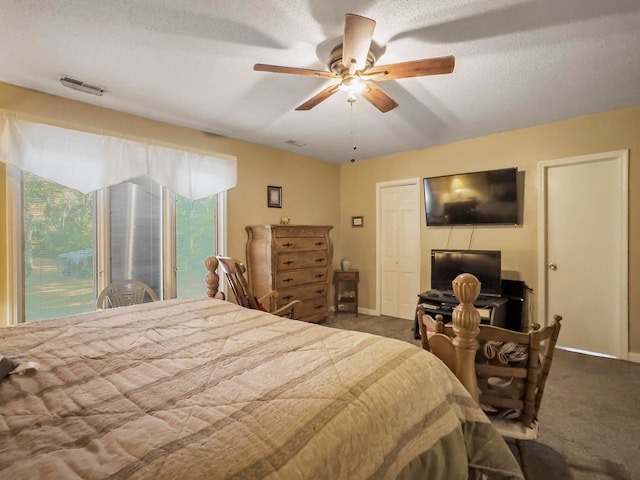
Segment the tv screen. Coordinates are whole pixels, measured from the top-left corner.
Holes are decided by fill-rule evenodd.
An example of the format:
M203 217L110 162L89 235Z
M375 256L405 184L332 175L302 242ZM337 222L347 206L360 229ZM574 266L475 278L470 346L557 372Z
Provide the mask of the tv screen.
M481 284L481 295L492 296L501 296L502 292L501 269L501 252L489 250L447 250L433 249L431 253L431 289L446 293L452 293L452 282L460 273L470 273L477 277Z
M443 176L424 178L424 195L427 226L474 225L491 224L495 225L518 224L517 168L502 169Z

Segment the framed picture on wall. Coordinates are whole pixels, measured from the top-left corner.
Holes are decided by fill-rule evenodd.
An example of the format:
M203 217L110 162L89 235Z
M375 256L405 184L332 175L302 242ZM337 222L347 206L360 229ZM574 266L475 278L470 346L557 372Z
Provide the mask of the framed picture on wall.
M274 186L267 186L267 206L270 208L282 208L282 187Z

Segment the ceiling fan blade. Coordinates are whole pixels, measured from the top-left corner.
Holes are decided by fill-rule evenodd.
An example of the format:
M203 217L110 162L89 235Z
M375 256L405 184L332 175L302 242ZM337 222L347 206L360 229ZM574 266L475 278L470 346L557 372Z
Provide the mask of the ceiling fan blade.
M365 88L361 94L362 96L382 112L385 113L397 107L399 105L394 100L381 89L371 81L368 81Z
M332 85L319 92L319 93L296 108L295 110L309 110L328 98L339 90L339 85L335 84L337 85Z
M345 14L345 20L343 41L342 62L346 69L354 69L349 73L353 74L357 70L361 70L365 68L367 56L369 51L376 22L373 20L359 15L351 14Z
M313 76L325 78L338 78L339 76L333 72L301 68L280 66L264 64L255 64L253 68L256 71L262 71L278 73L292 74L308 76Z
M451 73L454 69L455 63L455 56L440 57L378 66L375 66L370 69L362 76L363 78L378 81L385 81L412 77L445 74Z

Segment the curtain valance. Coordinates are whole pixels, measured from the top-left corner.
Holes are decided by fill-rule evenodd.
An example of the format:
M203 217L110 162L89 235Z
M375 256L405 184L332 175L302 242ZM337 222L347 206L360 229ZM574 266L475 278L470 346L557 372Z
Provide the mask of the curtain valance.
M235 157L221 154L206 155L114 137L94 134L15 119L3 118L0 132L0 160L16 167L60 184L86 193L117 184L129 179L148 174L158 183L169 188L179 195L195 200L219 193L234 187L237 181L237 162Z

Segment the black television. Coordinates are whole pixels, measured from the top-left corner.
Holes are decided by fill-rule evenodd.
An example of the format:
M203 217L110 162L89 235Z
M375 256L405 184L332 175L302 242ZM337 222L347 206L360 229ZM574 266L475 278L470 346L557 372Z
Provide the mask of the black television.
M424 197L427 226L478 225L518 225L518 209L517 168L506 168L502 169L424 178Z
M431 254L431 290L447 294L453 294L452 282L460 273L470 273L477 277L481 284L481 296L501 296L502 292L501 265L501 251L487 250L460 250L432 249Z

